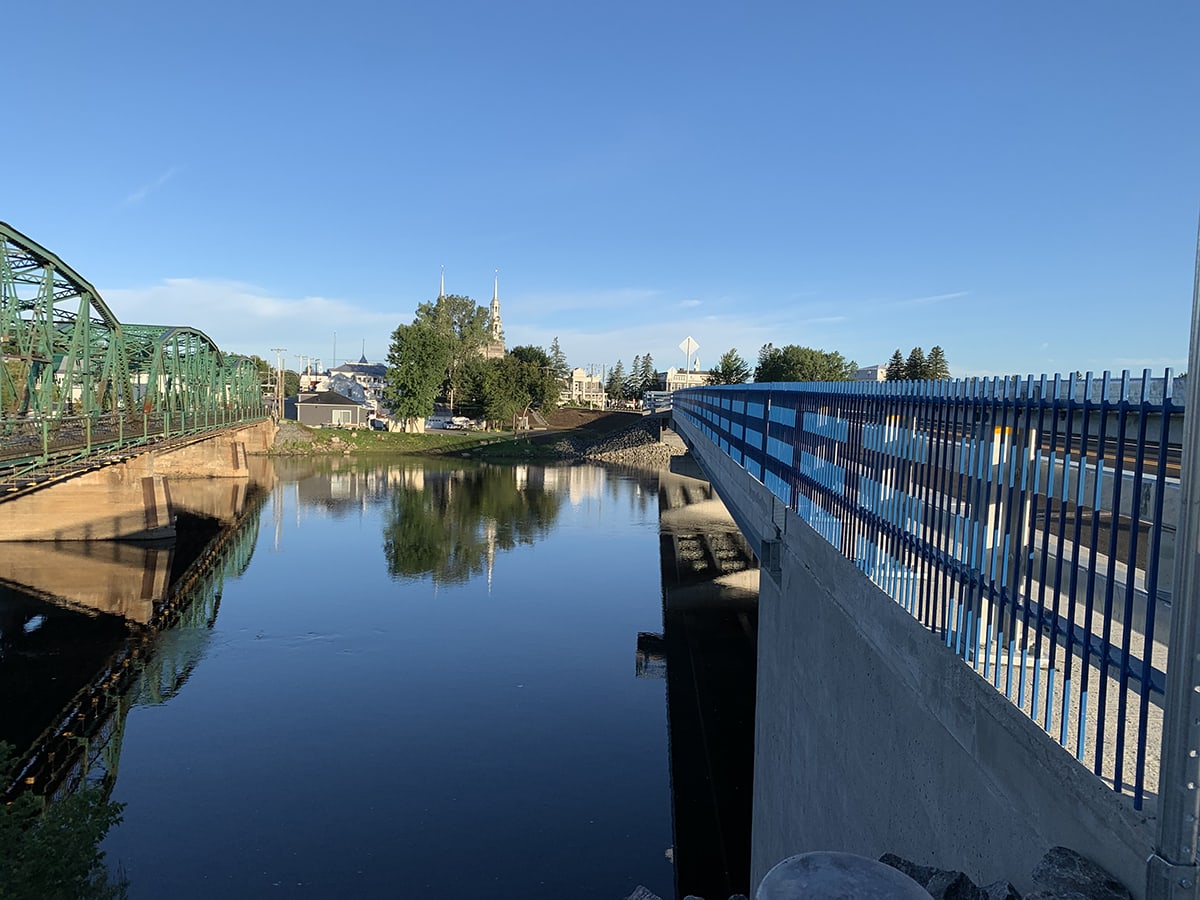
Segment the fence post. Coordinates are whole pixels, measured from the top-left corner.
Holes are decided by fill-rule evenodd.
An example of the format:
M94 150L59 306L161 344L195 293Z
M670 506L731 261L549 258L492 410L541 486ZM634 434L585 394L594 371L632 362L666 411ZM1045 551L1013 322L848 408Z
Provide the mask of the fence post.
M1197 887L1197 829L1200 810L1200 642L1197 631L1200 626L1200 490L1200 454L1196 453L1200 443L1200 234L1198 230L1181 469L1181 493L1172 594L1172 620L1169 644L1159 786L1160 804L1158 842L1147 864L1147 900L1191 900L1200 896Z

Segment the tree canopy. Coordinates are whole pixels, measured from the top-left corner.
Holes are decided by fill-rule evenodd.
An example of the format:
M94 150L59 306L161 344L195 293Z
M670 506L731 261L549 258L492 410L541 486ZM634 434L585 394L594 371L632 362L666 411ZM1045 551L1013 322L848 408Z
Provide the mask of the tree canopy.
M793 345L777 348L767 343L760 350L758 362L754 375L755 382L784 382L839 381L853 380L857 365L853 360L846 360L838 351L826 351Z
M441 337L447 350L447 361L445 365L443 394L451 407L455 407L455 396L462 388L468 376L466 361L475 356L488 339L488 310L469 297L458 295L443 295L435 301L422 304L417 307L414 324L425 324Z
M927 358L920 346L913 347L906 360L899 348L896 349L887 366L887 380L942 380L950 378L950 370L941 345L933 347Z
M399 325L393 333L389 351L382 399L394 416L402 419L425 418L433 412L435 402L445 384L450 357L448 340L429 323L417 321L410 325Z
M710 370L708 384L713 385L721 385L742 384L748 381L751 374L751 370L748 364L735 349L729 349L719 358L717 366Z

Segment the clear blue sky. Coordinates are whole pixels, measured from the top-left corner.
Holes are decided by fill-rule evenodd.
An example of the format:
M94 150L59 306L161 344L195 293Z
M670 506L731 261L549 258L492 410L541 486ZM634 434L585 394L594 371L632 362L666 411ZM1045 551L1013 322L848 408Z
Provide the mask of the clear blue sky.
M366 355L381 361L393 328L436 294L442 265L448 290L488 303L497 267L507 343L548 345L556 335L572 365L608 365L650 352L659 368L684 364L679 342L693 336L705 367L733 347L752 363L765 341L839 351L863 365L886 361L894 349L941 344L956 376L1186 366L1200 186L1200 5L1192 0L1157 2L671 2L362 2L53 2L14 4L3 13L6 98L0 218L56 252L98 288L121 321L195 325L227 350L273 357L272 346L331 362Z

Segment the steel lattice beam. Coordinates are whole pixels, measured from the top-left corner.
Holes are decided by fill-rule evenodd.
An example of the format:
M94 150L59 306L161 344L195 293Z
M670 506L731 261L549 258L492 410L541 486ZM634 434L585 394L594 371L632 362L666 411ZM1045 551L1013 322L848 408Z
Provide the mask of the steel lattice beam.
M7 438L37 426L45 449L48 427L59 429L69 419L89 434L103 419L122 436L133 428L147 435L151 420L165 435L259 418L265 415L256 370L251 359L222 353L214 341L198 329L181 325L123 325L106 305L97 290L56 255L0 221L0 436Z

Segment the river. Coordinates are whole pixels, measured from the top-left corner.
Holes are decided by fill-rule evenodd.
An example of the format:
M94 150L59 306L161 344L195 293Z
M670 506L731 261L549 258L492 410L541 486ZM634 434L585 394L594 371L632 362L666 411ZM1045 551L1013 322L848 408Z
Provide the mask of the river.
M103 844L109 866L125 873L131 898L211 896L625 898L640 884L665 898L705 892L710 900L747 889L755 618L748 555L726 523L704 537L705 516L660 513L661 505L712 507L707 486L690 478L589 466L539 467L340 457L257 462L256 483L218 557L179 599L180 609L142 637L132 676L103 695L113 698L72 777L103 785L125 814ZM0 695L6 714L0 737L20 745L104 667L130 650L120 618L9 585L0 596L8 643L0 659ZM737 584L713 588L704 559L722 564Z

